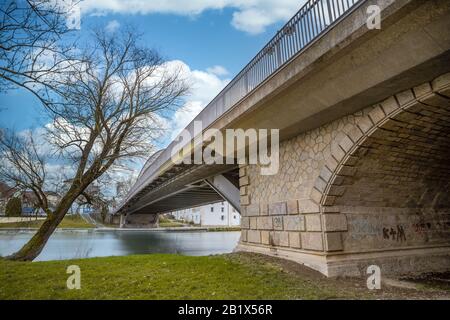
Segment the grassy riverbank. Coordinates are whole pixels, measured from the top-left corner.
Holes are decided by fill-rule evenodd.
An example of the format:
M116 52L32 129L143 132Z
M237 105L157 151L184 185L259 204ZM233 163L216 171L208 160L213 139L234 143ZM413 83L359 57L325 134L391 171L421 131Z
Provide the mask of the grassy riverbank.
M58 227L59 228L72 228L76 229L81 228L81 229L90 228L94 228L95 226L85 221L81 216L77 215L67 215ZM45 220L32 220L28 221L9 223L0 223L0 229L11 228L39 228Z
M175 255L153 255L88 259L82 260L27 263L5 261L0 259L0 300L5 299L318 299L412 298L417 297L416 291L412 290L383 288L383 291L369 292L365 286L366 279L328 279L317 273L291 262L252 254L233 254L227 255L204 257L190 257ZM66 270L69 265L78 265L81 270L81 290L67 290L66 285L67 275Z

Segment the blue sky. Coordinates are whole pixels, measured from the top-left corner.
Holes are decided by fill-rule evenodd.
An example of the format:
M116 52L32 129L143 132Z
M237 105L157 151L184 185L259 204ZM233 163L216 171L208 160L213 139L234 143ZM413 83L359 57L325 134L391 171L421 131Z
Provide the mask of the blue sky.
M130 24L143 34L143 40L145 44L158 50L166 60L185 64L192 76L195 86L193 96L188 98L192 108L174 118L177 122L173 127L179 129L190 121L220 90L226 83L236 75L276 32L300 7L302 1L294 0L223 0L219 1L205 0L164 0L160 1L142 0L84 0L82 9L81 35L88 31L91 26L106 28L113 32ZM20 130L37 127L43 125L39 113L42 108L32 95L22 90L15 90L0 94L0 109L4 109L0 114L0 126Z

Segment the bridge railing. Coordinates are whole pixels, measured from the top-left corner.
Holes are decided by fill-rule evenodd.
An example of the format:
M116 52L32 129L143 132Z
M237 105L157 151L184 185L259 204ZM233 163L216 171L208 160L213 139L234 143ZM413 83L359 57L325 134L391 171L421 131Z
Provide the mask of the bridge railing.
M232 81L213 99L209 105L218 105L217 109L222 110L227 110L238 102L257 87L292 58L305 48L322 33L328 29L331 25L341 18L362 0L308 0L305 4L268 43Z
M244 68L202 111L185 129L192 134L194 120L201 120L204 128L210 125L220 116L243 99L288 62L300 53L317 38L345 16L363 0L308 0L303 6L250 62ZM132 193L136 192L145 182L165 161L169 160L170 154L179 150L172 150L176 142L172 142L164 152L141 172L140 179L132 189Z

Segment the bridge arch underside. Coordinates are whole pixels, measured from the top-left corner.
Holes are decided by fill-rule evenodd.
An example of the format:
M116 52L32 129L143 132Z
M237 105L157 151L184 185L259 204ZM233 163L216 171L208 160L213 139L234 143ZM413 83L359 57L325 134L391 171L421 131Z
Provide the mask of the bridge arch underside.
M450 75L446 74L433 81L398 94L378 104L282 143L280 147L280 171L276 176L268 177L257 176L257 170L251 166L241 168L241 175L248 180L248 184L241 187L241 194L246 193L245 199L248 203L244 215L240 249L282 256L305 264L329 276L346 275L364 275L369 265L379 265L384 274L401 274L449 270L450 266ZM262 199L269 199L268 204Z

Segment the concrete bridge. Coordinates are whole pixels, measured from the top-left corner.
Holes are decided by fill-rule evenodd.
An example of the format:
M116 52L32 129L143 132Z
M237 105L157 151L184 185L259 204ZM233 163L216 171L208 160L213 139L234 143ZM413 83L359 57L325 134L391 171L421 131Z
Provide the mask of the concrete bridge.
M197 117L205 129L256 128L280 128L279 172L274 175L260 175L260 165L175 165L171 158L174 148L183 157L191 157L192 151L206 146L194 139L182 151L176 141L149 159L135 185L116 213L122 214L123 226L136 227L143 223L156 222L159 213L226 200L242 213L242 235L237 249L284 257L309 266L328 276L365 274L368 265L379 264L384 274L443 270L450 268L450 9L450 2L442 0L360 0L310 0L243 70ZM369 5L378 5L381 10L381 29L370 30L366 25ZM187 128L188 132L195 133L192 122Z

